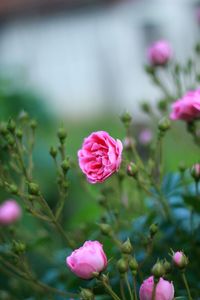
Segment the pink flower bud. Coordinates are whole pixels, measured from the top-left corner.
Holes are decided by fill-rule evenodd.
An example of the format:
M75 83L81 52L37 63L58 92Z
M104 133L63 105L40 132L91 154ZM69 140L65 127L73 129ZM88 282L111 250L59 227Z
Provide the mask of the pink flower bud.
M152 44L149 48L147 54L149 61L152 65L164 65L169 61L172 56L172 51L170 46L168 42L163 40L161 40Z
M198 181L200 180L200 164L198 163L196 163L191 169L191 174L194 179Z
M89 279L95 276L94 275L93 273L97 272L98 273L105 269L107 265L107 258L103 250L103 246L97 241L86 241L83 246L78 249L73 251L71 255L66 258L66 263L73 273L74 273L79 277L85 279Z
M119 169L121 163L121 159L123 146L120 140L116 140L110 136L107 132L103 131L97 131L99 132L94 132L84 140L82 147L78 152L79 165L84 174L86 175L89 182L94 184L99 183L104 181L115 172Z
M174 253L172 259L174 263L177 267L181 268L181 269L186 267L188 264L188 259L182 251L178 251Z
M155 300L172 300L174 297L174 288L173 284L166 280L165 280L161 277L156 287ZM139 294L140 298L140 300L152 300L153 289L154 285L154 280L153 276L152 276L145 280L144 280L140 288Z
M147 128L147 129L142 130L139 135L139 142L143 145L147 145L151 142L152 138L152 132L151 130Z
M0 207L0 224L3 225L9 225L13 223L18 220L21 216L21 208L18 203L14 200L7 200L1 204Z
M170 118L173 120L178 120L191 121L195 119L199 119L200 117L200 89L198 89L194 91L189 91L181 98L176 101L172 104L172 111L170 115Z

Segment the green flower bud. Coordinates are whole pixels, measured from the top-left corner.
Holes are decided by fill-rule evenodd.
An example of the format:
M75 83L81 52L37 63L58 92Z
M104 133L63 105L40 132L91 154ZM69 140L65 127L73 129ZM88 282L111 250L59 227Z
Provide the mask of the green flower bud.
M134 257L130 259L129 263L129 267L131 271L137 271L138 269L138 264L135 258Z
M121 252L125 254L131 254L133 250L133 248L129 239L127 239L126 242L124 242L121 246Z
M153 267L151 271L153 276L158 279L158 278L162 277L165 273L165 269L162 262L158 261Z
M16 131L16 135L18 139L21 139L23 135L23 133L21 129L17 129Z
M179 164L179 168L178 166L180 172L183 173L184 173L187 167L186 166L184 162L180 162Z
M70 160L66 159L61 163L61 166L64 172L67 172L68 171L70 167L69 161Z
M61 127L59 128L57 133L58 137L59 138L61 143L65 143L64 142L67 136L67 133L64 127Z
M1 122L0 127L0 133L4 136L6 136L8 133L7 127L6 124L7 123Z
M38 184L31 182L28 184L28 193L32 195L38 196L40 191L39 192L39 188Z
M30 121L30 126L34 131L36 129L37 125L37 121L33 119L33 120Z
M149 114L151 110L151 108L148 102L143 102L141 105L141 110L146 113Z
M119 272L119 273L123 274L127 272L128 270L128 263L126 259L122 258L118 260L117 263L117 268Z
M132 162L130 162L127 167L127 175L131 177L136 177L138 172L138 168L136 164Z
M6 139L8 143L11 147L15 144L15 140L14 139L11 135L7 135L6 138Z
M57 154L57 149L53 147L51 147L49 151L50 155L54 158L56 158Z
M169 262L165 259L163 263L163 266L165 270L165 274L167 274L171 272L172 268L171 263Z
M24 243L16 241L13 241L12 247L12 251L17 254L19 255L24 253L26 250L26 245Z
M11 118L8 122L7 127L8 131L11 131L9 132L14 133L16 128L16 124L14 120L12 119Z
M102 223L98 225L100 226L99 227L102 234L108 236L112 233L112 228L109 224L103 223Z
M164 131L164 132L168 130L169 129L171 124L169 119L166 117L164 117L159 121L158 126L158 127L160 131Z
M121 115L121 120L125 126L126 127L128 128L130 126L132 119L131 115L127 112L125 112L125 113Z
M94 299L94 295L92 291L89 289L81 288L80 297L80 299L85 300L93 300Z
M158 231L158 229L159 229L157 224L153 223L150 227L149 229L151 237L154 237L155 235Z
M157 106L160 111L166 111L168 103L166 100L162 100L158 102Z
M16 185L15 184L11 184L9 187L10 192L15 195L19 194L18 193L18 189Z

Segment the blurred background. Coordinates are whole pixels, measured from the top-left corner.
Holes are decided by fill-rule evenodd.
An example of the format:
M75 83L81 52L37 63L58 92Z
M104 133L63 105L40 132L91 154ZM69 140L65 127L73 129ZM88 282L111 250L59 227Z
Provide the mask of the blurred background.
M54 115L72 119L76 118L83 119L109 111L119 113L126 109L132 112L138 111L138 101L145 97L154 102L158 94L149 81L143 70L143 66L146 61L146 47L155 40L162 38L169 40L174 50L174 55L181 60L190 55L192 47L199 37L198 2L191 0L170 0L166 1L160 0L0 0L0 70L3 77L7 79L12 79L17 87L23 89L29 89L38 94L50 113Z

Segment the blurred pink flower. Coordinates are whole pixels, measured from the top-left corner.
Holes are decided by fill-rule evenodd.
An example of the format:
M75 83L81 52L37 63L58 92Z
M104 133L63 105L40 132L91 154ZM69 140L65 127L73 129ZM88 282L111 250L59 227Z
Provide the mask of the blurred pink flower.
M174 297L174 288L173 284L166 280L165 280L161 277L156 287L156 289L155 300L172 300ZM154 284L154 281L153 276L152 276L145 280L144 280L140 288L139 294L140 298L140 300L152 300L152 296Z
M179 266L183 257L183 252L182 251L178 251L174 253L173 258L173 262L178 266Z
M121 162L122 151L123 147L121 141L117 139L117 140L113 139L107 132L103 131L94 132L86 138L84 140L82 147L78 152L79 165L84 174L86 174L88 181L93 184L100 182L102 182L110 176L119 169Z
M18 220L21 216L21 208L18 203L14 200L7 200L1 204L0 207L0 224L3 225L9 225L13 223Z
M86 241L83 246L78 249L73 251L71 255L66 258L66 263L73 273L74 273L79 277L85 279L89 279L95 276L92 274L95 272L100 272L107 267L107 258L103 250L103 246L97 241Z
M152 132L151 130L147 128L148 129L144 129L140 132L139 137L139 142L143 145L147 145L151 142L152 138Z
M183 97L172 104L172 111L170 115L170 118L173 120L177 120L192 121L192 120L200 118L200 89L198 89L194 91L188 91Z
M170 45L167 41L163 40L160 40L155 42L148 48L147 55L148 59L151 65L164 65L171 59L172 55L172 51Z

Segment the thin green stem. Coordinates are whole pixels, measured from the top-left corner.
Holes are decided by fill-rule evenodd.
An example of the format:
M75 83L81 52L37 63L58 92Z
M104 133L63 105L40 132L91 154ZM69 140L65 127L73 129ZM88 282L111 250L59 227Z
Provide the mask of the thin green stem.
M188 283L184 272L183 271L181 277L182 275L182 279L184 283L188 296L188 298L189 300L193 300L192 296L191 295Z
M128 277L127 273L125 276L125 281L129 292L130 298L132 300L134 300L134 298L131 288Z
M105 290L106 288L106 290L114 300L121 300L118 296L112 289L110 285L104 281L101 282L103 283Z
M152 300L156 300L156 288L157 284L155 281L154 283L152 295Z
M133 276L133 280L134 292L134 300L138 300L137 295L137 289L136 282L136 278L137 277Z
M126 298L124 288L124 281L123 283L124 280L123 279L125 278L121 277L120 280L120 291L122 299L122 300L126 300Z

